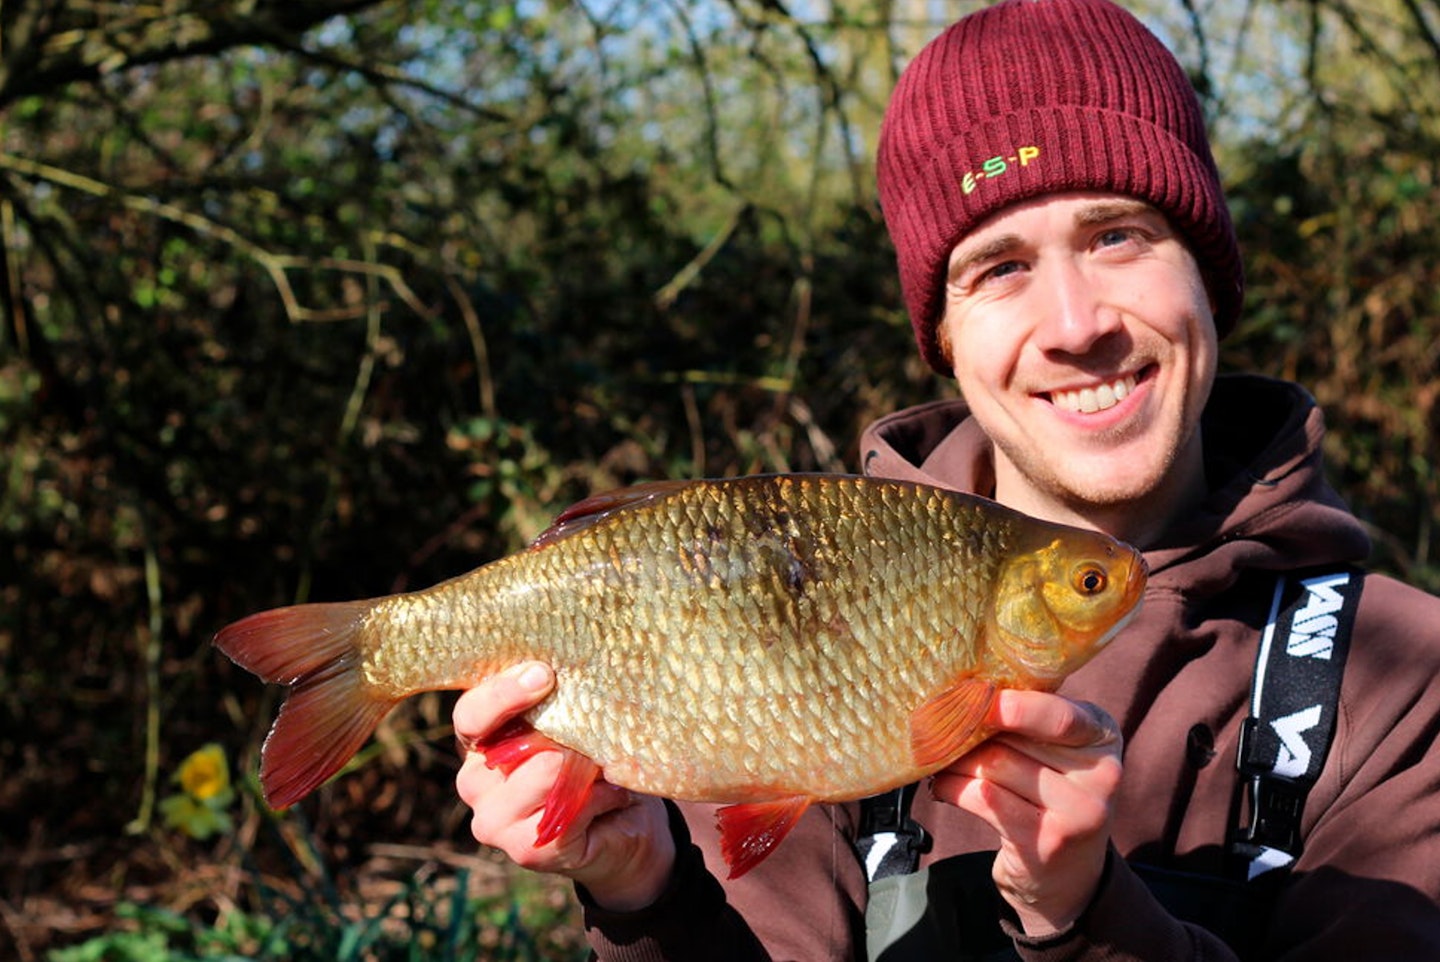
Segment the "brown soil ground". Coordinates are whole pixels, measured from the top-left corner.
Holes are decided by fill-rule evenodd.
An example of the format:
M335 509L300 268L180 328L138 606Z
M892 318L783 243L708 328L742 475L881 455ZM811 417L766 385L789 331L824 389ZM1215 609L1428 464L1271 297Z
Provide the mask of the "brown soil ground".
M568 883L518 870L496 853L481 850L468 833L468 811L453 793L454 757L438 747L412 744L406 759L380 759L352 774L342 776L281 817L273 817L252 798L236 801L233 833L201 842L154 822L147 830L126 834L136 811L98 812L74 799L73 790L50 806L29 791L28 811L5 811L0 846L0 959L43 960L50 949L72 945L136 924L117 915L117 908L129 904L169 910L206 927L232 912L261 913L279 897L311 898L322 889L337 896L347 918L373 918L407 886L419 885L440 904L447 905L460 878L466 878L472 898L509 900L550 920L540 940L560 957L573 958L582 942L575 903Z

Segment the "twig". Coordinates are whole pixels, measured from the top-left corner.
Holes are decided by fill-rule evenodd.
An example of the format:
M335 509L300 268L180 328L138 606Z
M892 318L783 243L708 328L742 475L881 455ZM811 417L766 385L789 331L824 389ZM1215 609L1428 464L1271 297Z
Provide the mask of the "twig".
M376 288L377 278L372 274L367 277L366 306L367 324L365 352L361 360L353 387L346 404L339 431L339 441L342 446L354 430L358 421L361 407L371 381L378 352L381 332L381 312ZM373 249L367 244L367 252L373 256ZM331 478L337 485L339 478Z
M143 787L140 808L136 818L125 826L125 833L133 835L147 831L152 821L158 780L160 723L160 697L159 668L161 649L161 634L163 626L162 591L159 566L153 543L147 533L144 546L144 567L148 606L148 636L145 640L144 671L146 682L146 731Z
M0 922L3 922L3 928L9 931L20 962L32 962L36 957L23 931L26 926L26 919L18 912L4 899L0 897Z
M736 208L723 226L701 251L674 275L654 296L653 301L660 310L668 310L683 290L691 284L703 269L723 247L737 228L743 216L752 208L747 201Z
M486 876L501 877L506 875L505 868L476 854L460 853L437 847L386 843L372 843L367 850L371 857L413 861L432 862L479 871Z
M706 449L704 435L704 427L697 404L693 383L686 382L681 384L681 397L691 440L692 472L694 476L703 477L705 472L705 461Z
M458 306L470 337L477 368L477 383L479 406L483 417L494 419L497 414L494 383L488 356L488 350L478 314L469 298L451 273L445 272L443 277L448 290Z

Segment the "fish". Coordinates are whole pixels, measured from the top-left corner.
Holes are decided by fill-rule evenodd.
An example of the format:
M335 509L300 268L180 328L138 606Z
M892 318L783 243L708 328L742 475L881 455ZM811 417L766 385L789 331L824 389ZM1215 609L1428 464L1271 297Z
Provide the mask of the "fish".
M723 856L732 879L749 871L774 849L811 805L870 796L935 773L993 733L986 718L1000 688L1051 690L1106 645L1138 609L1148 573L1137 550L1102 533L1041 521L980 497L911 482L838 474L775 474L716 479L650 482L592 496L560 513L550 527L526 547L427 589L366 600L303 604L256 613L220 630L214 643L229 658L265 681L290 687L261 751L261 783L268 804L279 810L298 802L342 768L397 703L423 691L467 688L524 660L550 663L557 683L546 700L475 747L506 774L538 751L559 749L565 758L537 830L537 847L562 836L599 779L648 795L717 804Z

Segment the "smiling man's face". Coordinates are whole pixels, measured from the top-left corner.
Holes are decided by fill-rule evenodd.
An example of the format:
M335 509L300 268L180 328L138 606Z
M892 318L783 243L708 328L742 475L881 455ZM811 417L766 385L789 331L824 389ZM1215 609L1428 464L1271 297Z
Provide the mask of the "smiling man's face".
M996 499L1031 514L1098 528L1141 544L1170 518L1204 495L1203 462L1198 422L1215 376L1217 340L1210 299L1194 257L1163 215L1148 205L1116 194L1072 193L1053 195L1009 207L967 235L951 253L941 334L962 392L978 422L995 443Z

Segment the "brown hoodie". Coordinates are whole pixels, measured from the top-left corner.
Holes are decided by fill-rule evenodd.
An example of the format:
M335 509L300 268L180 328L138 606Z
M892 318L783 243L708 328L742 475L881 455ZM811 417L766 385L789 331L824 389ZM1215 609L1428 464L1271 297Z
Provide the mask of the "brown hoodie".
M1210 494L1199 512L1178 520L1146 557L1152 571L1141 613L1097 658L1065 682L1063 694L1100 705L1119 722L1125 737L1125 776L1116 803L1112 856L1100 893L1072 931L1041 944L1016 938L1022 960L1216 960L1237 958L1214 934L1173 918L1151 895L1130 862L1218 877L1223 847L1235 820L1237 745L1276 572L1363 560L1369 548L1363 529L1322 477L1323 417L1309 396L1295 385L1253 377L1219 378L1202 423ZM1256 958L1335 961L1440 959L1440 684L1440 599L1373 574L1366 581L1344 677L1334 748L1303 812L1303 850L1282 890ZM721 884L705 868L720 865L710 806L678 805L674 822L682 853L671 887L658 903L636 914L607 913L586 901L588 934L600 960L793 959L803 961L864 959L867 886L853 846L859 805L817 806L767 861L737 882ZM865 431L861 447L866 474L914 480L990 495L989 444L959 401L944 401L892 414ZM921 787L912 813L934 839L921 868L997 847L988 825L933 798Z

